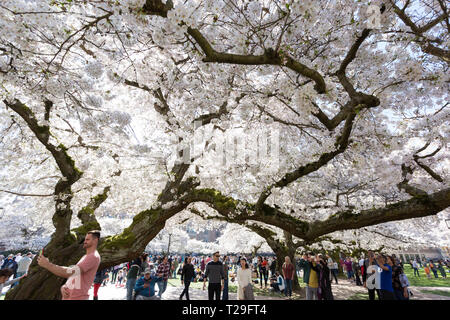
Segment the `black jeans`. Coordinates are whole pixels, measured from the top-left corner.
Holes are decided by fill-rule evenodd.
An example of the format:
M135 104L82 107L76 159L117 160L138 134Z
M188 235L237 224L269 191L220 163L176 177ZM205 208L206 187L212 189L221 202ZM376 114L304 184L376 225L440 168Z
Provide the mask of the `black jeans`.
M181 300L184 295L185 293L186 295L186 299L189 300L190 300L189 297L189 287L191 282L189 281L184 281L185 288L184 289L180 296L180 298Z
M262 288L263 282L263 278L264 276L265 286L267 286L268 277L268 273L266 269L267 268L262 267L259 271L260 271L260 284Z
M368 289L369 299L370 300L375 300L375 290L377 294L379 300L381 300L381 297L380 290L376 289Z
M394 293L386 290L380 290L380 300L395 300L395 298Z
M338 284L337 273L338 275L338 270L336 269L331 269L330 272L333 277L334 277L336 284ZM332 281L332 279L330 276L330 280Z
M220 300L221 290L221 283L209 283L208 288L208 296L209 300L214 300L214 295L216 296L215 300Z

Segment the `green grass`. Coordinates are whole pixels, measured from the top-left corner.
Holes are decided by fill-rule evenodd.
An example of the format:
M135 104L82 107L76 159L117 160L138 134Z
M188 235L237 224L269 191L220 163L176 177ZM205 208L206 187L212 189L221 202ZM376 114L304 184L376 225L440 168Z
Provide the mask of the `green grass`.
M349 300L369 300L369 298L368 293L357 293L353 295L346 299Z
M410 286L425 287L450 287L450 276L448 273L446 278L442 278L440 272L438 271L439 278L435 278L433 273L430 274L432 278L428 279L425 273L423 268L419 268L420 278L415 276L414 275L414 271L409 264L404 264L404 271L408 278Z
M438 290L421 290L422 293L426 293L438 295L450 297L450 292L446 291Z

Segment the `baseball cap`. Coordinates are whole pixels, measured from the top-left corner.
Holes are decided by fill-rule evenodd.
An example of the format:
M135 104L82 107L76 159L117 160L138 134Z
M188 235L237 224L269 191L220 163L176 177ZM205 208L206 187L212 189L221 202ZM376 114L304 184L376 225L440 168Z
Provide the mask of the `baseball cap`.
M145 269L144 275L145 274L151 274L151 270L152 269L149 268Z

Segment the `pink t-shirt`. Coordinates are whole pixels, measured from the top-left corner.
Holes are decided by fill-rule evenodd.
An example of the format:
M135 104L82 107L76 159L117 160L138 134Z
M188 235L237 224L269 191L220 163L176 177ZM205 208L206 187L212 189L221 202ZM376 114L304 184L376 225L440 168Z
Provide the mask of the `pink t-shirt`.
M84 255L77 264L80 270L80 278L78 284L79 289L77 289L77 283L75 280L72 285L74 289L69 289L70 293L68 297L64 298L63 296L62 300L88 300L89 296L88 292L95 278L101 259L98 251L94 251L96 252L86 255ZM67 281L66 284L62 287L67 286Z

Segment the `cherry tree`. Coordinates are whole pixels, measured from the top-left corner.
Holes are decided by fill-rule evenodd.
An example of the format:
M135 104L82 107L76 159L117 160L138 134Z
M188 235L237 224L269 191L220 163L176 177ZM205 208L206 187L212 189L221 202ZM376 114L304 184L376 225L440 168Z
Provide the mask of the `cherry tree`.
M133 259L164 229L167 220L177 215L191 216L207 205L207 217L242 224L252 222L273 232L275 227L310 245L333 232L370 227L386 222L434 216L450 206L448 175L448 34L447 3L440 1L376 1L370 6L355 1L326 2L319 8L314 1L266 0L262 1L214 0L163 1L159 0L79 1L6 1L0 4L0 82L1 118L2 204L7 225L14 225L17 212L27 217L26 228L51 237L44 250L53 262L64 265L76 263L83 253L81 242L88 229L103 229L99 248L103 268ZM255 141L266 132L279 132L279 153L276 161L222 165L220 151L223 137L233 136L236 128ZM8 294L8 299L57 298L62 281L32 263L29 277ZM244 160L258 158L258 143L246 144ZM203 138L200 144L193 142L201 130Z

